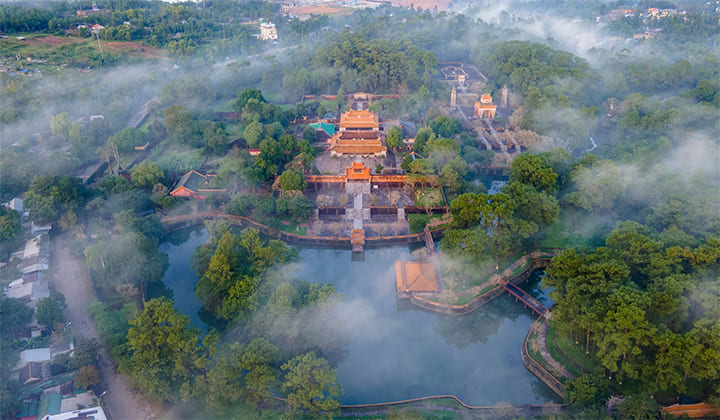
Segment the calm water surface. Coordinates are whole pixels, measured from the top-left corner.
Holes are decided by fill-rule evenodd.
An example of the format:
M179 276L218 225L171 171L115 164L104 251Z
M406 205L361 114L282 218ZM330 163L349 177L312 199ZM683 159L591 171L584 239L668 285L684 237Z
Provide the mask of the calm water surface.
M455 394L465 402L474 405L493 405L502 400L515 404L541 403L555 399L554 394L522 366L520 355L521 345L532 321L530 311L507 297L501 297L470 315L452 316L435 314L398 306L394 288L394 262L399 259L412 260L408 248L393 248L366 251L364 261L351 261L351 251L300 247L302 262L296 266L295 277L313 282L333 283L346 300L339 306L337 315L350 332L350 343L343 358L337 366L337 377L345 392L342 403L357 404L398 400L438 394ZM202 329L207 329L198 314L200 303L194 294L194 286L198 279L190 269L189 260L195 248L207 241L207 233L203 228L175 237L175 244L165 243L161 247L169 256L169 268L162 281L173 293L176 306ZM521 286L547 303L546 293L539 288L539 275Z

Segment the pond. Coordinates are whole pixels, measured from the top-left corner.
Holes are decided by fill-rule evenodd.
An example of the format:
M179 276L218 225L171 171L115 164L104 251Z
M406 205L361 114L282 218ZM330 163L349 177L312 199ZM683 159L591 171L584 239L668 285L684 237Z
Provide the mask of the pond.
M440 315L398 305L394 288L394 263L396 259L412 260L409 248L390 248L366 251L364 261L352 261L350 250L300 248L301 261L296 267L295 277L313 282L332 283L345 298L337 314L349 332L350 340L345 356L337 366L337 377L345 392L343 404L359 404L399 400L439 394L454 394L470 405L493 405L501 401L517 404L536 404L558 399L552 392L523 366L520 357L520 349L533 318L529 310L504 295L469 315L461 316ZM205 229L196 229L173 243L164 243L161 248L169 255L169 268L163 280L167 288L172 290L177 308L191 318L192 322L203 330L208 329L199 317L200 302L194 295L194 285L198 279L190 269L189 260L195 248L208 240ZM536 275L520 286L547 304L547 295L539 287L540 275Z

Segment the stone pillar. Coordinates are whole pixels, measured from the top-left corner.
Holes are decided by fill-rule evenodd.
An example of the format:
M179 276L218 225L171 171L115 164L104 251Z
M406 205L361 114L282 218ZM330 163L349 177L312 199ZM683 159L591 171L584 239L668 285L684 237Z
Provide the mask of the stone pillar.
M453 86L451 92L450 107L451 109L455 109L456 107L456 90L455 86Z

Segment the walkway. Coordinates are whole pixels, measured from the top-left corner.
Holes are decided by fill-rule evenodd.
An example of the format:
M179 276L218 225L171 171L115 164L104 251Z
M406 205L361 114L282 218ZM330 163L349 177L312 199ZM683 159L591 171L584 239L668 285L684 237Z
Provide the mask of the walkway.
M540 316L544 315L549 311L543 304L523 290L514 284L510 283L506 283L503 287L509 294L513 296L518 300L522 301L524 305L529 307L536 313Z

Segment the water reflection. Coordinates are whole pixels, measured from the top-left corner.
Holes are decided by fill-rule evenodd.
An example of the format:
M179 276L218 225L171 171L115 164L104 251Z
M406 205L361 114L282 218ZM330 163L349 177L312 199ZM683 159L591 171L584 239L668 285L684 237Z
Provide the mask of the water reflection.
M337 369L338 379L345 391L343 402L349 404L378 402L452 393L472 405L493 405L500 400L516 404L541 403L555 398L552 392L523 367L520 358L520 348L533 318L530 312L506 297L499 298L470 315L454 317L399 307L395 296L394 263L396 259L413 259L407 247L365 251L365 261L352 261L350 250L300 248L301 262L286 269L284 275L313 282L332 283L345 298L330 314L316 319L313 329L318 329L328 344L349 339L343 351L331 356ZM206 328L198 314L201 302L193 295L197 278L189 268L189 261L195 248L207 240L207 233L201 229L192 231L187 236L187 242L174 245L163 243L164 250L169 253L170 267L163 280L174 293L177 307L191 318L194 324ZM526 285L533 291L539 281L534 279Z
M524 314L522 306L512 304L508 299L499 298L484 306L482 309L464 316L438 315L438 322L434 329L447 343L458 349L463 349L474 343L487 343L489 338L497 334L504 321L508 319L514 321L520 316Z

